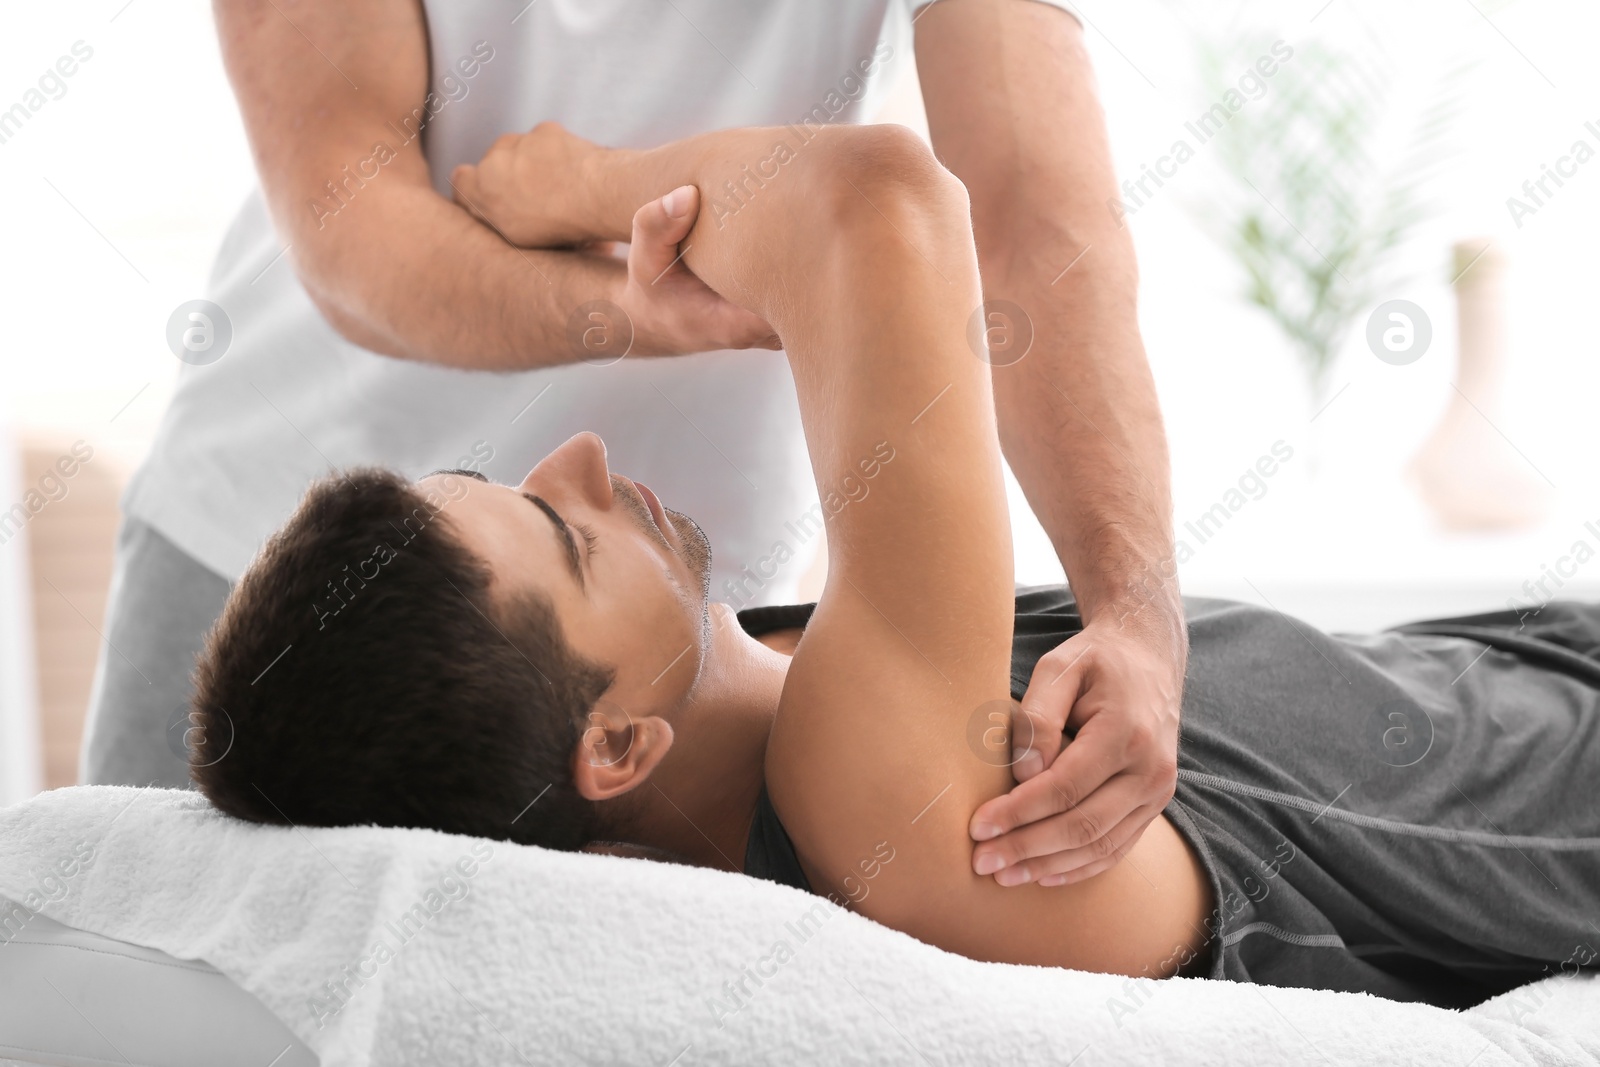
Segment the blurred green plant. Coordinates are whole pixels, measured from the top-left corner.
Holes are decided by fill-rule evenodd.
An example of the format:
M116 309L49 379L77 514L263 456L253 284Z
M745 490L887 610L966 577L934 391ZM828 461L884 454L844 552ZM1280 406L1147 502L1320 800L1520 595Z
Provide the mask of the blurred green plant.
M1280 94L1242 111L1215 138L1224 187L1199 213L1202 224L1244 268L1246 298L1266 313L1300 352L1315 402L1325 393L1328 372L1357 315L1402 281L1394 255L1433 214L1433 183L1452 152L1450 134L1463 107L1462 80L1474 62L1462 63L1446 71L1408 129L1399 130L1393 67L1380 50L1343 49L1314 40L1299 44L1280 77ZM1237 36L1225 44L1202 44L1200 60L1208 99L1218 99L1232 84L1240 65Z

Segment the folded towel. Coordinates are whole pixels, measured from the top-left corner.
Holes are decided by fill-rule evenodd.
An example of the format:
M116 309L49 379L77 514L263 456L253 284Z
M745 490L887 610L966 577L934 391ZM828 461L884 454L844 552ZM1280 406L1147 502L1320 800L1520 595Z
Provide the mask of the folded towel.
M71 926L210 963L260 999L330 1066L428 1062L695 1064L730 1063L1270 1063L1600 1064L1600 983L1593 974L1552 977L1461 1013L1358 995L1185 979L1156 982L1056 969L980 963L951 955L802 892L721 872L611 856L563 853L420 830L262 827L233 820L190 791L81 786L53 791L0 811L0 894Z

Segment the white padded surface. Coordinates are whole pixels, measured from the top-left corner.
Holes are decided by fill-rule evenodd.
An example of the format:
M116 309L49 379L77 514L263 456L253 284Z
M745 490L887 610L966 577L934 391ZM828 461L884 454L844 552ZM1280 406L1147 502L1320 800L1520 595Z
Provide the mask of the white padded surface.
M211 963L275 1012L327 1067L431 1064L872 1065L907 1063L946 1067L976 1063L1234 1067L1296 1063L1600 1067L1600 973L1553 976L1462 1013L1351 994L1185 979L1157 982L1067 970L975 962L937 949L796 890L719 871L606 855L564 853L418 830L260 826L226 818L194 791L75 786L0 810L0 894L14 897L35 885L31 871L61 870L66 890L44 909L61 922Z
M267 1067L315 1067L318 1059L257 1000L211 966L66 926L0 898L0 1011L0 1056L15 1062L82 1067L140 1064L156 1067Z

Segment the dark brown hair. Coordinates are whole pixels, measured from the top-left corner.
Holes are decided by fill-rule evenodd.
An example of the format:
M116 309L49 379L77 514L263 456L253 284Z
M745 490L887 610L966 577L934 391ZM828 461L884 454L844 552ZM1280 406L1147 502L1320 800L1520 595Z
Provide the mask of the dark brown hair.
M243 819L277 824L407 826L575 850L602 832L598 810L575 790L569 765L589 711L614 678L612 672L571 652L549 601L529 593L497 609L489 597L489 568L462 545L452 531L447 499L384 470L363 468L317 482L236 585L197 665L189 754L192 778L219 809Z

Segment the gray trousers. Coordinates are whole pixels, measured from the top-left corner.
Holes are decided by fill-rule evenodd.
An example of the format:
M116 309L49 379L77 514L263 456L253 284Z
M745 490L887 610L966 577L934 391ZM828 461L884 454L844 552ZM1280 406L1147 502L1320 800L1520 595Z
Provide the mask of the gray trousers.
M192 669L208 632L220 614L232 584L194 559L148 524L126 517L119 530L101 651L91 695L78 773L82 783L189 787L186 744Z

